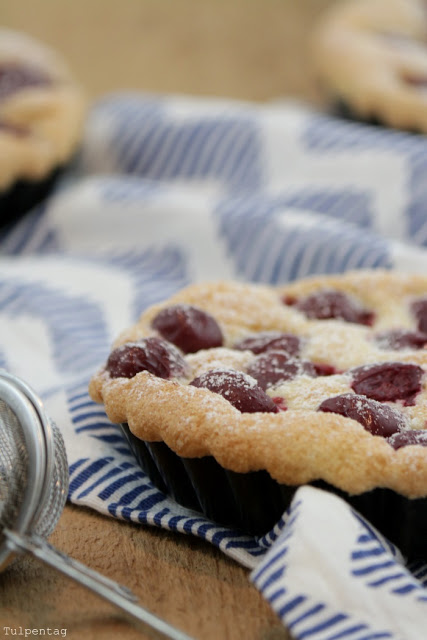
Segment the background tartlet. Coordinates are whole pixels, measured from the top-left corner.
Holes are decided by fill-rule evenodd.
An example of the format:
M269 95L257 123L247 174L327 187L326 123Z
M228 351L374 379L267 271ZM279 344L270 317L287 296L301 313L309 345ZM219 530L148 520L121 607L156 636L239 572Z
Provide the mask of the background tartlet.
M58 54L27 35L6 29L0 29L0 225L6 224L27 211L48 194L58 174L67 164L75 153L81 138L86 107L84 93Z
M411 131L427 133L427 13L425 4L420 0L343 0L331 6L319 21L312 36L312 58L315 71L324 90L329 95L330 101L340 112L355 118Z

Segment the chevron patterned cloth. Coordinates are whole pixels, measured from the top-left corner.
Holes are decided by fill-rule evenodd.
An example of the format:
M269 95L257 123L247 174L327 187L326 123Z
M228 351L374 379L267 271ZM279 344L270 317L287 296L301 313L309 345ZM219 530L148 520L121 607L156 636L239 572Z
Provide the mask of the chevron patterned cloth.
M427 147L424 137L339 120L290 101L259 105L224 100L117 93L95 104L89 116L81 152L49 199L0 235L0 366L23 378L36 390L65 437L70 471L69 500L109 516L205 538L251 571L251 579L297 639L322 640L421 640L427 617L427 566L420 562L407 565L399 552L341 499L311 487L302 487L276 527L261 539L219 525L181 507L153 487L137 465L118 427L110 423L101 407L90 400L87 389L90 376L104 362L114 338L148 306L167 297L190 282L207 279L230 278L277 284L315 273L333 273L360 268L384 268L427 272Z

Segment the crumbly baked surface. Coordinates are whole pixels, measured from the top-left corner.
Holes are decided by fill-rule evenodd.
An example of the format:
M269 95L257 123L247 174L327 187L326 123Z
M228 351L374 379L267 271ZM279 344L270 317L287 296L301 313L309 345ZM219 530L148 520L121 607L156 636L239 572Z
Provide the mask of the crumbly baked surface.
M427 277L379 270L350 272L344 275L315 277L278 287L232 282L207 282L188 287L170 299L145 311L135 325L125 330L116 340L109 360L91 380L89 389L92 399L103 404L112 422L127 423L135 436L146 441L163 441L181 457L214 456L223 467L239 472L265 469L280 483L296 485L320 478L354 495L378 487L388 487L408 497L427 496L427 412ZM160 377L144 369L126 378L111 363L113 358L152 337L164 338L165 328L156 321L165 310L190 307L202 310L215 319L222 333L222 344L187 353L180 348L172 346L172 374ZM258 353L238 345L243 341L273 331L295 336L298 342L298 354L283 356L293 371L264 385L264 394L273 400L278 412L243 412L230 402L231 396L191 382L214 372L217 382L227 381L230 370L242 376L248 392L262 384L252 376L260 360L281 357L281 347ZM373 394L368 390L369 403L374 396L375 414L389 408L398 419L397 431L414 432L417 443L396 448L382 430L391 424L387 413L378 435L370 431L371 414L365 424L346 415L318 409L322 403L339 395L365 400L365 381L356 386L361 366L380 367ZM407 383L406 368L418 376L415 390L404 392L398 388L379 400L376 394L387 376L391 375L391 386ZM341 294L350 304L350 317L338 299ZM323 302L332 294L328 304L333 311L324 313ZM402 341L402 336L417 338L417 343Z
M357 115L365 119L376 119L390 126L427 132L427 12L425 3L421 0L344 0L334 4L319 21L312 38L312 58L316 72L333 99L341 100Z
M70 158L80 140L85 112L85 99L84 94L59 56L48 48L26 35L7 29L0 29L0 147L2 151L0 155L0 192L5 192L19 180L37 181L43 179L54 169L62 165Z

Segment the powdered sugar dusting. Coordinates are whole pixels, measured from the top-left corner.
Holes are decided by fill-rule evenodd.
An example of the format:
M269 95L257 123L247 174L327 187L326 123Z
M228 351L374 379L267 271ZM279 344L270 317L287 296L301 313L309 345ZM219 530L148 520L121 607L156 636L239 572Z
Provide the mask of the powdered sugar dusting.
M310 327L303 352L304 356L313 361L322 363L333 364L338 370L344 370L363 362L369 362L377 359L379 353L374 353L369 337L370 330L364 326L354 325L333 320L318 321ZM379 349L374 349L375 352L379 352Z
M208 371L217 369L226 368L244 371L254 356L250 351L240 351L223 347L200 351L194 354L189 354L186 359L191 368L192 373L192 377L197 377Z
M350 384L352 379L347 375L338 374L334 375L314 378L307 376L301 376L283 383L273 389L268 389L267 393L273 397L278 396L284 398L286 404L289 409L316 411L321 402L333 396L351 391Z

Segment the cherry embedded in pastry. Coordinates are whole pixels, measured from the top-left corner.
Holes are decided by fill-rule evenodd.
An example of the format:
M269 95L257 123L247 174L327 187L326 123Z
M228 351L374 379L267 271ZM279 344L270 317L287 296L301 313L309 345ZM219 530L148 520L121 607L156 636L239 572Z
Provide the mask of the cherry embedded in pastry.
M342 292L333 290L323 290L309 295L294 302L293 306L311 319L340 319L349 322L371 326L375 317L373 312L365 309L354 299ZM289 298L283 300L286 301L289 303Z
M410 73L402 73L400 76L401 80L406 84L416 89L427 90L427 76L425 75Z
M412 303L411 308L417 320L418 324L418 330L422 332L427 334L427 298L423 298L415 301Z
M277 396L272 398L273 401L276 405L280 412L281 411L285 411L287 410L287 406L284 398L280 396Z
M313 363L314 368L317 376L321 377L322 376L329 376L338 373L338 370L332 365L324 363Z
M146 371L158 377L166 379L173 377L182 377L188 374L188 366L178 350L171 344L164 340L154 337L149 337L134 343L127 343L114 349L107 360L106 369L109 373L111 378L116 378L120 377L131 378L141 371Z
M294 378L299 375L307 375L312 377L316 377L316 370L313 363L306 361L290 358L288 354L282 351L278 351L274 350L261 354L251 362L247 368L247 373L256 379L261 388L265 389Z
M0 65L0 101L10 97L13 94L23 89L30 87L47 86L51 84L50 78L38 69L32 68L17 64Z
M420 349L427 345L427 334L420 331L413 331L402 329L394 329L386 331L380 333L375 336L375 341L379 348L384 349L398 350L407 349L414 349L412 350Z
M414 364L394 362L387 362L379 364L366 365L353 369L351 373L353 377L352 388L357 394L361 394L381 402L403 400L407 404L412 404L415 396L421 390L421 381L424 371L420 366Z
M301 342L300 338L293 334L283 333L276 331L267 331L251 335L235 344L233 348L240 350L249 350L256 354L260 354L270 350L278 350L286 352L289 356L297 356L300 350Z
M155 316L152 322L152 327L158 331L164 338L177 346L185 353L193 353L200 350L223 346L223 337L221 329L215 319L208 313L196 307L186 304L178 304L163 309Z
M29 128L21 125L17 125L10 122L4 120L0 120L0 133L2 132L13 135L17 137L24 137L29 135Z
M427 446L427 430L417 430L407 429L396 433L389 438L388 439L388 443L395 449L397 449L411 445L418 445Z
M237 409L243 413L268 412L278 413L279 409L275 403L256 382L253 378L239 371L230 369L216 369L207 372L194 379L190 384L195 387L208 389L213 392L219 394L227 400Z
M379 435L384 437L388 437L406 427L405 419L402 414L390 406L368 398L362 395L349 393L329 398L322 402L318 408L319 411L336 413L354 420L358 422L368 431L374 435Z

